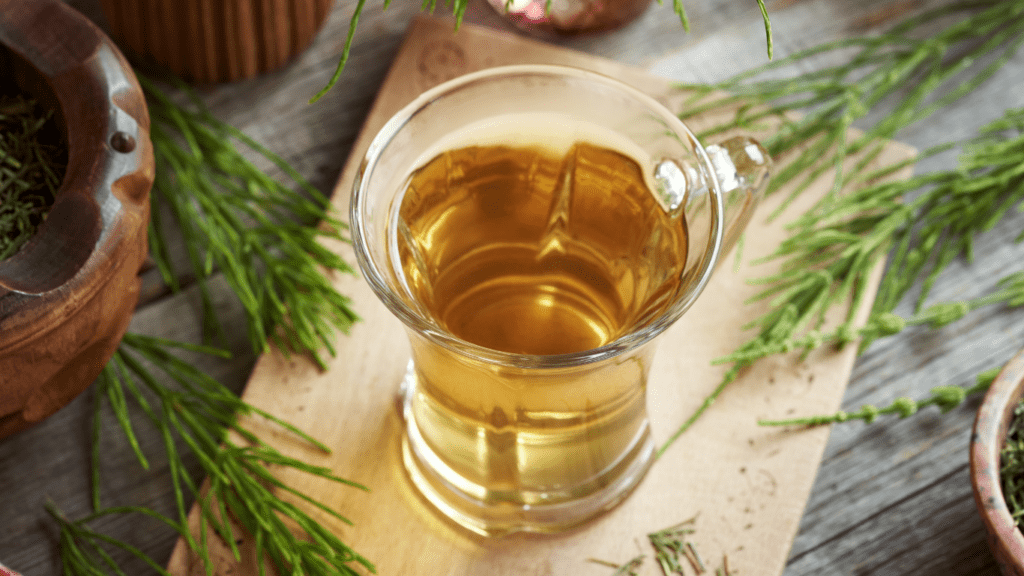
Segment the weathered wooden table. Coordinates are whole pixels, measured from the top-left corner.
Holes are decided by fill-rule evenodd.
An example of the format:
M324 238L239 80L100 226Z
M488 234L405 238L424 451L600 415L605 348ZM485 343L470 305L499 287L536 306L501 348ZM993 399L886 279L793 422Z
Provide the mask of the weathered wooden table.
M971 494L968 467L968 440L979 398L972 398L945 416L930 408L909 419L882 418L870 425L857 422L834 426L784 574L997 574ZM419 2L395 2L384 12L379 3L370 3L364 11L343 82L315 106L305 101L327 81L338 59L355 2L338 0L327 26L308 50L286 68L249 81L200 88L211 110L281 155L319 188L331 192L355 138ZM90 390L50 419L32 429L0 441L0 561L30 576L61 574L56 527L43 509L51 501L72 519L89 514L90 436L94 399ZM1003 364L1024 344L1024 309L985 308L939 331L913 330L875 343L858 359L844 402L844 409L855 410L863 404L887 405L896 395L923 399L934 385L970 385L978 372ZM669 6L652 6L637 22L619 31L598 36L562 40L559 44L643 68L668 78L688 82L711 82L766 61L761 17L753 0L686 1L694 31L684 34ZM829 40L873 33L903 15L943 4L936 0L768 0L778 57ZM900 134L899 139L919 148L967 136L1007 108L1024 106L1024 54L1017 54L1001 71L973 93L926 122ZM174 510L166 463L154 458L148 471L141 470L112 418L106 418L102 447L105 503L139 504L167 513ZM977 243L974 263L955 262L934 286L934 299L952 300L980 295L1006 272L1022 268L1024 246L1012 242L1024 226L1024 214L1014 213ZM197 342L200 328L193 293L169 294L150 270L132 331ZM165 563L177 538L171 531L132 515L97 522L98 530L132 542L158 562ZM255 362L242 330L229 331L234 358L202 366L235 390L242 390ZM467 21L501 29L511 28L482 1L471 2ZM74 0L70 3L103 25L97 0ZM160 454L161 440L154 434L139 438L148 454ZM219 299L227 317L242 320L241 310L227 297ZM918 170L941 169L949 158L920 162ZM128 574L146 573L143 564L129 560Z

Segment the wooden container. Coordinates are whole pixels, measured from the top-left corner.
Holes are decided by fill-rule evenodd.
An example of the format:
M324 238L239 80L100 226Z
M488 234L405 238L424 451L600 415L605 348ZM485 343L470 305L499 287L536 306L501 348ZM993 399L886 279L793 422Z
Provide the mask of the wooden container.
M0 79L13 79L19 88L53 110L68 141L68 167L49 214L34 236L17 254L0 262L0 438L22 429L54 413L92 383L115 350L132 317L140 286L138 271L146 257L150 190L154 175L152 147L149 138L149 121L144 96L126 60L99 28L60 0L0 0Z
M155 62L185 79L202 82L232 81L250 77L282 66L305 49L322 26L330 12L334 0L103 0L102 5L113 37L130 56Z
M1007 432L1014 415L1015 410L1024 395L1024 349L1006 364L987 392L976 416L970 450L970 465L972 486L976 504L987 531L989 545L1004 576L1024 576L1024 537L1011 516L1001 485L1001 453L1006 441Z

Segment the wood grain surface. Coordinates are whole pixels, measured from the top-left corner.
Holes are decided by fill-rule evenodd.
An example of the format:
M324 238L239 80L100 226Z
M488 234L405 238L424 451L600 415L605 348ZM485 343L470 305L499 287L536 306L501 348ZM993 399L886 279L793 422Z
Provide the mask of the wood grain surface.
M945 415L931 408L909 419L883 418L868 426L856 421L832 427L783 574L790 576L818 574L997 575L971 494L968 471L970 429L979 398L971 400ZM338 62L355 0L338 0L325 26L308 49L282 69L244 82L198 86L201 96L214 113L280 154L324 192L332 191L412 20L420 13L420 2L366 3L342 83L313 106L306 101L325 84ZM96 398L88 392L39 426L0 441L0 561L28 576L61 575L56 528L42 506L51 501L72 519L90 513L89 437ZM613 33L559 40L557 44L645 70L665 79L709 83L765 62L763 24L755 3L744 0L684 0L693 28L684 34L668 3L653 6L635 23ZM1024 309L995 307L978 310L939 331L918 327L875 343L857 359L841 407L851 412L866 403L882 406L899 396L921 399L936 385L971 385L976 374L1006 362L1024 343ZM901 17L948 4L954 0L769 0L777 59L822 42L878 33ZM160 438L139 419L140 443L151 464L142 470L109 411L102 407L101 492L104 506L143 505L170 514L175 509ZM998 117L1006 108L1024 106L1024 55L1016 53L1000 71L973 92L925 121L902 131L897 138L919 149L972 136L979 126ZM973 262L959 261L938 278L930 300L946 301L979 296L991 290L994 280L1022 267L1024 248L1012 240L1024 229L1024 214L1014 212L977 242ZM142 299L131 326L132 331L191 341L200 341L199 305L193 288L171 295L152 270L144 276ZM224 345L235 354L230 360L195 357L194 363L234 389L243 390L257 360L247 346L241 309L222 281L215 286L216 305L230 327ZM118 515L93 522L93 528L129 542L161 563L168 559L177 537L165 526L136 515ZM500 30L513 29L483 1L471 1L465 21ZM918 172L949 168L957 160L955 151L917 163ZM98 0L67 0L102 26L107 26ZM128 575L153 573L143 563L116 552ZM784 67L779 74L813 70L827 62L813 61ZM400 535L390 537L395 549L407 544ZM913 294L896 312L911 311ZM267 162L256 159L269 173L280 174ZM186 465L198 476L198 466L189 458ZM651 563L643 574L658 574Z

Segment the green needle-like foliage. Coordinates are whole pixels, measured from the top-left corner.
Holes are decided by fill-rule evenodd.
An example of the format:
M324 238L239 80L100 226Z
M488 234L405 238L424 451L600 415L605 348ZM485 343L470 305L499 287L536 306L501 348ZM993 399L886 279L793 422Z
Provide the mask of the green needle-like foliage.
M894 415L904 418L914 415L921 409L930 406L936 406L944 414L960 405L967 396L987 390L995 379L1000 369L996 368L978 374L975 385L964 387L951 385L934 387L927 398L919 401L906 397L898 397L888 405L881 408L871 405L864 405L854 412L839 411L833 414L812 416L781 420L760 420L759 424L769 426L814 426L858 420L870 424L883 415Z
M146 515L177 530L181 531L181 526L148 509L140 507L127 507L109 508L79 520L71 521L52 503L47 503L46 510L60 527L60 554L65 573L75 576L104 576L111 573L122 576L126 574L108 549L119 549L142 561L154 571L162 576L171 576L165 569L136 547L110 537L90 528L87 524L108 516L131 513Z
M687 537L695 533L696 516L670 527L648 534L648 539L655 552L655 559L664 575L686 575L686 564L697 574L703 574L706 570L703 560Z
M892 138L902 129L924 119L966 95L999 70L1024 42L1024 3L1019 0L982 0L956 3L913 17L882 35L829 42L793 54L741 74L717 85L684 85L696 95L687 105L682 118L696 117L708 111L739 106L739 110L730 123L707 130L702 137L733 128L756 129L765 118L782 118L784 127L763 142L774 156L795 155L784 171L772 176L770 192L795 181L794 198L819 176L830 169L836 173L835 193L847 184L842 165L844 159L862 153L859 169L879 150L883 140ZM839 63L808 72L778 78L779 72L822 60L835 60ZM887 112L856 137L850 132L855 122L880 109ZM830 195L808 218L827 213L834 195ZM930 29L950 17L960 20L937 31ZM801 112L795 121L790 112Z
M208 335L219 329L206 280L219 271L246 309L250 337L254 351L264 352L271 341L283 351L308 353L323 367L322 349L332 354L336 332L346 332L357 317L349 306L350 300L332 287L330 273L354 273L350 265L321 242L325 239L344 241L345 224L330 214L330 201L275 155L233 127L213 117L194 96L189 107L175 103L151 81L141 78L147 97L152 124L151 132L157 162L154 189L154 217L150 237L152 251L168 285L177 286L177 276L171 268L159 214L160 204L169 207L183 235L194 275L202 293ZM244 147L270 160L293 180L299 191L267 176L238 150Z
M989 296L970 303L947 303L920 310L930 287L941 271L957 257L969 257L974 237L992 228L1024 195L1021 164L1023 110L1009 110L1003 118L983 128L976 139L966 143L961 167L894 182L872 183L899 165L871 173L865 168L887 139L970 92L998 71L1024 41L1024 0L955 3L913 18L882 35L825 44L784 58L716 86L685 86L696 93L684 117L724 107L739 108L730 121L706 132L703 137L735 128L755 129L767 118L782 119L783 129L765 142L774 155L792 157L785 170L773 175L772 190L791 182L795 190L782 206L829 170L836 177L832 192L791 226L791 233L770 258L784 261L780 274L755 280L765 288L755 299L770 299L770 310L749 325L756 335L731 354L716 361L732 365L714 391L659 449L662 455L746 367L762 357L798 349L808 351L826 343L843 344L895 334L908 324L945 325L975 307L999 302L1012 306L1021 304L1013 276ZM866 330L859 330L851 323L867 292L871 272L891 253L892 259ZM787 78L759 79L764 75L809 59L852 52L841 64ZM914 286L923 286L916 317L902 321L891 314L896 305ZM845 323L830 333L819 332L828 309L853 302ZM870 112L882 114L855 137L852 124ZM948 17L959 18L939 31L928 29L937 22ZM851 157L855 163L852 178L842 168ZM925 153L937 153L949 145Z
M306 353L323 366L322 351L332 354L337 331L345 332L356 319L347 299L332 286L330 275L354 270L321 241L344 241L345 225L329 214L330 202L283 161L234 128L214 118L194 96L189 106L181 106L145 77L141 77L148 100L157 173L153 193L154 208L150 231L151 252L169 287L180 289L165 237L169 225L179 226L203 303L206 333L215 334L219 329L208 281L221 273L247 312L250 341L256 354L265 351L271 343L286 352ZM258 416L273 422L323 451L328 449L290 425L248 405L214 379L173 354L175 349L216 353L214 349L129 334L96 383L96 393L105 399L142 467L150 465L136 437L130 414L140 409L163 439L176 506L176 519L139 507L101 508L99 435L103 425L99 402L94 418L93 515L72 522L50 508L62 531L62 555L69 574L122 574L106 547L141 557L161 574L165 572L135 548L87 527L88 523L108 515L141 513L173 528L211 569L209 534L215 534L239 557L233 526L239 526L255 540L262 575L265 557L283 574L356 574L354 564L373 572L373 565L352 550L301 508L281 497L286 495L346 524L347 519L314 499L283 484L269 471L270 466L292 468L363 489L327 471L281 454L238 423L240 416ZM269 177L241 154L244 148L271 161L294 181L297 191ZM210 486L203 493L184 465L184 450L197 457ZM189 529L187 517L194 500L202 513L198 539ZM170 209L174 222L160 220L160 205Z
M1013 307L1024 305L1024 270L1002 277L990 293L970 300L924 305L929 289L943 268L957 258L971 259L974 238L987 231L1013 207L1024 208L1024 172L1019 161L1024 152L1024 110L1011 110L1000 120L983 128L981 136L968 144L959 169L925 174L902 182L870 186L836 200L835 212L847 215L803 229L778 249L777 255L788 258L785 272L769 280L772 287L761 296L777 292L774 303L783 313L769 313L774 317L786 317L786 329L752 342L719 361L745 364L763 356L797 349L810 350L824 343L843 345L860 339L862 348L877 338L895 335L909 326L921 325L936 329L958 320L977 308L994 305ZM799 304L818 292L806 282L820 269L806 259L811 249L834 250L836 255L823 269L837 278L852 274L856 266L874 266L895 249L867 325L857 330L848 322L826 334L813 329L798 334L802 314L819 321L827 306L801 308ZM875 413L869 406L854 415L845 413L766 423L777 424L818 424L855 418L872 421L878 413L908 414L904 406ZM916 284L922 286L914 316L902 319L891 311ZM941 394L934 394L930 399L916 403L910 414L923 405L937 404L945 410ZM987 381L968 389L970 394L986 389ZM831 239L823 246L816 240L819 234ZM910 193L914 198L904 203L900 199ZM1006 137L1006 129L1011 129L1017 133ZM859 271L863 278L870 268ZM836 292L841 299L846 292Z
M954 170L932 172L901 181L867 186L836 199L831 215L800 226L769 258L784 258L783 272L759 281L768 287L754 298L772 298L772 311L754 323L769 330L762 330L762 337L718 362L748 362L760 357L802 348L807 351L827 342L845 344L860 338L864 347L876 338L894 335L908 325L927 325L935 329L959 319L973 309L995 304L1018 306L1024 303L1024 271L1002 277L993 293L970 301L923 305L932 284L944 267L957 258L971 259L974 239L994 226L1012 207L1024 205L1024 171L1019 160L1024 154L1024 132L1003 138L1004 127L1024 121L1024 110L1010 110L1001 120L983 128L981 137L968 143L961 165ZM815 331L829 307L850 298L867 281L868 273L888 255L893 253L868 325L858 331L848 322L828 335ZM922 285L914 317L906 319L896 318L891 311L914 286Z
M646 535L661 573L665 576L686 576L690 574L699 575L709 573L708 568L690 538L696 531L697 515L671 526ZM641 554L621 565L598 559L589 559L590 562L607 566L616 570L611 576L637 576L646 556ZM713 572L717 576L729 576L733 573L729 570L728 557L723 555L722 564Z
M97 382L97 395L106 397L144 469L149 464L136 442L134 425L124 416L126 401L138 406L164 441L176 505L176 518L167 518L146 509L134 507L101 509L98 484L94 486L95 514L72 523L58 516L62 527L62 556L68 573L90 573L104 565L120 575L120 569L102 545L120 548L142 557L134 548L89 529L86 524L106 515L141 512L173 528L204 561L209 573L213 568L206 534L213 532L229 546L236 559L240 557L234 525L240 526L255 541L257 557L271 560L280 574L356 575L355 564L373 572L375 567L299 506L281 498L286 494L343 523L350 523L343 515L280 481L268 468L292 468L341 484L365 490L363 486L334 475L329 469L313 466L284 455L264 442L238 419L260 417L325 452L327 448L285 422L240 400L234 393L175 353L173 349L216 354L215 350L129 333ZM184 467L179 446L184 446L197 458L209 485L204 492ZM201 515L199 538L188 529L188 515L192 500L197 501Z
M598 559L587 559L591 562L605 566L616 570L609 576L640 576L638 571L643 564L644 556L640 555L633 558L627 562L621 565Z

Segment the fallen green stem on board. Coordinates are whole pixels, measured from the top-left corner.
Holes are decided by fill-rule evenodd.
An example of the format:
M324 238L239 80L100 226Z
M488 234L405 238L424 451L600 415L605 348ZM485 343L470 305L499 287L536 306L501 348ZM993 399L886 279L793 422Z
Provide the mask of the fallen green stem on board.
M959 257L970 259L973 240L1004 218L1021 199L1024 110L1008 110L1003 117L982 128L976 138L963 144L963 163L954 170L920 175L906 180L879 181L903 165L867 169L885 142L904 128L925 119L979 87L1016 54L1024 39L1024 0L957 3L917 15L881 35L827 43L783 58L714 86L681 86L693 93L683 119L717 109L736 110L728 121L701 134L702 138L734 129L757 130L770 120L782 125L765 143L775 157L789 156L786 168L772 177L769 194L787 185L793 188L773 218L818 178L831 175L835 183L823 199L790 225L790 235L768 259L783 261L780 274L754 280L765 287L756 299L768 299L769 310L746 327L756 335L718 363L730 365L718 386L659 448L660 457L714 402L742 371L760 358L799 349L806 353L825 344L840 346L895 334L908 324L944 325L973 307L990 304L1019 305L1014 284L974 303L941 303L922 310L931 287L943 269ZM865 330L854 326L854 316L864 303L872 273L887 258L891 258ZM840 63L795 76L774 79L771 74L800 62L833 58ZM914 319L898 319L892 310L915 287L921 287ZM850 303L845 321L833 331L821 332L826 313L836 306ZM856 135L853 124L871 113L880 114ZM937 31L929 28L952 18L954 22ZM924 152L938 154L956 143Z
M129 333L97 381L93 436L93 515L72 522L54 513L61 525L61 560L69 574L87 573L105 566L120 574L117 562L102 548L105 543L155 564L128 544L111 539L88 527L96 519L119 514L142 514L171 527L202 561L208 575L216 568L210 552L210 535L216 535L239 563L242 559L238 543L242 534L254 541L256 559L269 559L280 573L357 576L356 565L375 573L374 565L341 541L327 526L304 508L282 497L291 496L323 516L344 524L352 524L343 515L277 479L281 469L292 469L363 491L366 487L339 477L331 471L285 455L262 441L245 421L259 419L326 454L330 449L286 422L241 400L237 395L176 352L222 355L215 349ZM175 517L167 517L141 507L103 507L100 498L100 438L103 397L113 413L143 470L149 467L128 412L128 402L138 407L163 440L175 502ZM207 486L201 487L184 464L183 449L198 459ZM190 526L190 510L194 502L198 512L198 527ZM259 562L261 576L267 572L263 562Z

